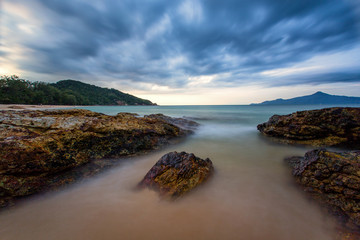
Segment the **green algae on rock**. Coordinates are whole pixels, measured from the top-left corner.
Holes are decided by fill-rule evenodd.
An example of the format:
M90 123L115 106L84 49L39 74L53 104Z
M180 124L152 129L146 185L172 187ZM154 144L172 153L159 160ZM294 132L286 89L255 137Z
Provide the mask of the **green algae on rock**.
M257 128L262 134L273 137L280 142L292 144L306 144L316 146L339 146L356 147L360 146L360 108L348 108L336 107L317 110L301 111L286 115L281 116L277 115L272 116L269 121L258 125Z
M204 182L211 176L214 170L211 160L207 158L204 160L197 157L193 153L179 152L170 152L161 157L158 161L149 171L138 185L139 188L147 187L159 191L161 197L169 199L177 199Z
M312 150L307 152L304 157L291 157L284 160L292 167L292 172L298 184L314 199L323 205L338 219L345 229L359 233L360 231L360 151L354 151L334 152L322 149L318 150Z
M22 197L66 184L74 181L83 175L92 175L92 172L97 172L99 167L106 166L110 164L98 164L103 159L131 155L151 150L168 143L172 139L189 133L189 131L167 122L165 117L161 119L140 117L135 114L125 113L120 113L115 116L110 116L85 110L73 109L69 110L26 111L0 111L0 206L5 206L15 198ZM93 164L85 172L76 171L76 168L85 164ZM193 124L189 120L184 120L184 123Z

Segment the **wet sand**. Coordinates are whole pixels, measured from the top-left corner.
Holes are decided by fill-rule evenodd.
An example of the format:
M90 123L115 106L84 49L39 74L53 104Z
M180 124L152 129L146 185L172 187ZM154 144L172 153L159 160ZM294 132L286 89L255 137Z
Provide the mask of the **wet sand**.
M0 110L39 110L43 109L62 108L74 108L78 106L60 105L34 105L16 104L0 104Z

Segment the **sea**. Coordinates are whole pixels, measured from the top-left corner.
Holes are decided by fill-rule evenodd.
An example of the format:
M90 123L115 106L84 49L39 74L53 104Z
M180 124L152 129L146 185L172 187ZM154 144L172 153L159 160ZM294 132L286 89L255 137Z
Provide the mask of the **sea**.
M236 105L227 106L91 106L82 108L111 115L123 112L137 113L141 116L156 113L161 113L174 117L185 117L196 121L201 124L195 133L176 143L143 155L120 159L117 166L90 179L72 185L64 190L38 195L20 203L17 207L0 212L0 240L96 240L131 239L164 240L181 239L212 240L240 239L249 240L318 240L335 239L335 223L332 217L321 210L319 206L308 198L300 188L296 186L289 167L284 162L284 158L291 156L302 156L314 147L280 144L267 137L262 136L257 130L257 125L266 121L274 114L289 114L296 111L334 107L323 105L290 106ZM135 186L159 158L170 151L186 151L202 158L210 158L214 164L215 174L207 183L191 192L183 198L173 202L161 200L156 192L149 190L136 190Z

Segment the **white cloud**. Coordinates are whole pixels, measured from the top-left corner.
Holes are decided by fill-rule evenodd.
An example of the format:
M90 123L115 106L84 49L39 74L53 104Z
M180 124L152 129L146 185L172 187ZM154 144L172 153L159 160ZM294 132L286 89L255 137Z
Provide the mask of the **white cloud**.
M197 0L187 0L182 2L178 9L178 13L182 16L183 20L189 24L194 23L201 22L203 19L203 12L202 7L199 1Z
M190 77L188 77L188 85L189 87L200 86L205 85L213 81L217 76L216 74L214 75L205 75Z
M324 69L324 67L320 66L299 67L298 67L294 66L294 67L283 68L265 71L264 71L259 74L266 76L286 76L294 74L305 73L315 70Z

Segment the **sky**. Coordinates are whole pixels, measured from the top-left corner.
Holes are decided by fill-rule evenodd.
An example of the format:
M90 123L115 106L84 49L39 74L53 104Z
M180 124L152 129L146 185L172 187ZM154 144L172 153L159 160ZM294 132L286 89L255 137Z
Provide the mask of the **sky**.
M18 75L22 78L34 81L54 82L64 79L73 79L103 87L114 88L152 101L162 105L241 104L255 103L278 98L288 98L311 94L320 91L338 95L360 96L360 0L170 0L0 0L0 75Z

